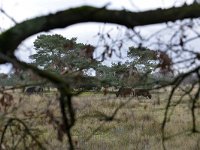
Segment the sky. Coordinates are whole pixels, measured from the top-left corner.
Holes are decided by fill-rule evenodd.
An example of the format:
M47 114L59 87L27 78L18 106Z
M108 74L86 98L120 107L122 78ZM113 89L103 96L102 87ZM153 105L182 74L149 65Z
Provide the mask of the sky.
M186 1L187 4L191 4L192 0L122 0L106 0L0 0L0 6L7 14L13 18L19 23L25 20L38 16L44 15L73 7L84 5L90 5L98 7L102 7L109 3L108 9L126 9L132 11L141 11L160 8L168 8L174 6L180 6ZM117 34L117 30L116 25L107 24L87 23L81 23L83 24L78 24L62 29L58 29L50 31L50 33L55 33L60 34L67 38L77 37L79 42L89 44L93 44L93 45L97 44L97 38L95 38L98 32L104 29L104 32L108 31L112 29L112 34L113 38ZM36 39L37 35L34 35L26 40L20 45L16 54L19 58L25 61L29 61L28 56L34 52L32 49L33 45L33 41ZM4 15L0 13L0 23L1 31L11 27L15 24ZM153 26L144 27L142 31L147 34L152 32L152 29L155 30L160 28L160 25L155 25ZM5 67L0 69L0 72L6 70ZM31 51L26 50L28 46ZM122 27L122 30L125 31L125 28Z

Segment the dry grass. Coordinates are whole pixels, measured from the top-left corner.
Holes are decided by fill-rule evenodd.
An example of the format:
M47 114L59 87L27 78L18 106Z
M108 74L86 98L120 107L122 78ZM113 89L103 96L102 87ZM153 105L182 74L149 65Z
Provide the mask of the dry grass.
M74 97L73 102L76 113L77 120L75 125L72 130L73 139L77 148L91 150L102 150L112 149L119 150L123 149L144 150L158 150L162 149L161 134L161 125L164 115L166 102L169 92L164 91L154 92L153 97L151 100L140 97L139 100L135 98L116 98L116 96L111 94L106 96L99 94L87 93L83 94L78 97ZM56 117L60 120L60 116L58 102L56 99L56 92L47 93L42 96L40 95L33 95L29 96L20 94L16 92L14 93L15 99L15 108L9 108L8 114L3 114L0 123L2 127L5 123L6 118L15 116L24 120L30 128L39 130L39 140L49 149L66 149L66 136L63 142L57 141L57 132L49 122L45 115L47 108L53 112ZM200 137L198 133L192 134L190 133L192 127L191 120L191 114L188 103L188 98L186 97L174 110L170 120L168 120L165 132L167 137L168 137L165 142L167 149L174 150L172 149L181 150L194 150L199 149L199 141ZM111 116L115 109L128 101L130 101L118 111L113 121L105 121L105 116ZM176 92L173 101L174 104L181 96L181 92ZM197 123L197 128L200 129L200 121L198 118ZM157 99L160 99L161 105L156 105ZM200 112L197 109L196 113L198 117ZM19 101L21 96L21 101Z

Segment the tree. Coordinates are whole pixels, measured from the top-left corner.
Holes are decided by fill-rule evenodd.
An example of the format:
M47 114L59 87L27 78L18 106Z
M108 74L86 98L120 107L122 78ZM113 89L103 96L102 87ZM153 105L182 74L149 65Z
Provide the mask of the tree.
M33 61L32 64L41 68L45 70L49 70L55 72L60 73L66 70L69 71L76 71L81 70L79 71L86 70L92 68L94 68L98 63L97 61L93 59L92 53L94 49L91 45L85 45L81 43L77 43L75 38L73 38L69 40L60 35L56 34L54 35L42 35L38 36L34 43L35 51L36 49L36 54L31 55L30 57ZM92 51L90 53L92 54L89 54L88 50Z
M112 64L112 67L111 68L114 73L115 77L118 81L119 85L124 86L129 86L133 87L136 82L139 81L139 74L137 70L138 69L131 65L130 64L129 62L125 62L125 63Z
M158 64L158 61L157 52L149 49L148 48L140 47L142 48L129 47L128 56L131 59L130 64L136 67L138 71L142 73L142 72L145 73L150 73L155 70Z
M111 67L104 65L100 64L96 69L96 76L101 83L103 87L110 86L118 86L122 85L120 83L119 77L116 74L115 70L113 68L113 64Z
M136 68L137 72L142 78L138 78L135 82L133 81L132 81L136 87L139 86L149 88L151 88L159 83L156 82L163 83L161 82L161 78L159 79L158 79L154 77L154 73L155 73L157 68L160 68L157 66L162 66L161 62L159 62L160 56L160 52L158 51L148 49L150 48L140 47L129 47L129 51L127 53L128 57L130 58L129 65L133 67L134 68ZM158 71L164 72L164 71L168 72L170 71L165 69L166 65L165 64L163 69L162 67L160 70L157 70L158 73ZM170 62L170 59L169 60Z
M133 87L135 83L139 82L140 81L139 77L140 79L139 71L138 73L137 68L133 67L129 62L124 62L126 63L116 63L118 64L112 63L111 67L104 65L99 65L96 69L96 75L97 77L101 82L103 86L107 86L108 85L117 87L122 86L129 86Z
M169 39L169 43L165 45L167 50L168 49L174 50L178 55L181 52L188 52L192 57L183 59L172 63L178 64L182 61L195 64L195 61L198 61L200 57L199 52L192 51L186 47L185 48L186 43L190 42L195 39L199 39L199 33L195 34L196 29L195 31L194 27L199 23L197 18L197 23L191 19L199 17L200 5L196 1L190 5L185 5L178 7L173 7L166 9L159 9L146 11L136 12L132 12L125 10L111 10L106 7L98 8L90 6L82 6L57 12L57 13L30 19L20 23L16 24L11 28L1 33L0 38L0 63L4 63L9 62L13 64L18 64L21 68L25 68L30 69L42 77L46 78L55 84L56 84L60 92L60 109L61 111L64 129L62 130L66 133L70 145L70 149L73 149L73 144L71 134L71 129L75 122L74 111L72 104L72 94L70 90L68 82L61 77L53 74L47 71L43 70L31 65L20 61L15 57L14 52L21 42L30 36L38 33L44 31L46 31L57 28L63 28L74 24L86 22L98 22L113 23L125 26L130 29L139 26L149 25L159 23L173 22L177 20L181 21L184 24L180 24L180 28L175 31L174 35L180 32L179 36L172 36ZM169 116L169 110L171 103L172 96L174 92L183 80L191 74L196 73L200 82L200 77L199 73L200 65L197 65L191 68L181 75L176 77L169 85L174 85L169 98L166 105L165 114L162 126L163 140L165 139L164 132L165 126ZM199 87L194 97L191 99L192 105L191 109L192 119L192 131L195 132L197 131L196 126L195 105L199 94L200 89ZM165 55L160 55L160 67L164 69L166 68L168 69L172 64L167 54ZM192 30L196 36L192 37L185 37L184 27L192 29ZM188 91L189 95L194 86ZM141 37L139 42L143 42ZM189 23L185 19L189 19ZM167 25L167 27L171 27L171 25ZM172 27L175 25L172 23Z

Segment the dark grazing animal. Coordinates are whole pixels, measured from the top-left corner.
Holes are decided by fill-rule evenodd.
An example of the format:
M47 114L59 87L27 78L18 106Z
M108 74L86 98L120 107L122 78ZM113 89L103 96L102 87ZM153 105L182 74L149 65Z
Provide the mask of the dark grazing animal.
M33 93L38 94L43 92L43 88L39 86L30 86L32 87L27 87L24 89L24 93L29 94L30 95L31 94L35 94Z
M149 90L145 89L134 89L133 92L133 96L139 97L137 96L143 96L147 98L151 99L152 96L151 95L149 92Z
M119 97L117 96L125 97L133 94L133 92L132 88L125 87L121 87L118 91L117 93L116 91L116 96Z

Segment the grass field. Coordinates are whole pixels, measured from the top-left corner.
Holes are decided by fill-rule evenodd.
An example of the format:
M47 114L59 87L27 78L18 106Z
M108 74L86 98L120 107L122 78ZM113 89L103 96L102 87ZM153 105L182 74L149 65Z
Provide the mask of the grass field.
M162 141L161 126L163 119L169 91L160 90L152 92L152 100L141 97L139 99L131 97L123 98L118 98L113 94L109 94L105 96L100 93L84 93L78 97L73 97L73 104L76 111L76 118L77 120L75 125L72 129L73 140L77 149L90 150L108 150L112 149L117 150L158 150L162 149ZM58 95L55 91L41 95L24 95L16 91L13 94L15 98L12 107L8 108L5 114L2 110L0 117L1 120L0 125L0 131L3 131L3 128L9 118L14 117L22 119L31 130L32 133L37 136L40 142L48 149L57 150L66 149L67 138L65 136L62 142L58 140L58 132L45 114L49 109L58 120L59 122L61 120L58 102ZM200 149L199 141L200 137L199 133L191 133L192 125L191 120L192 122L189 100L186 96L181 103L173 110L173 114L168 121L165 130L165 134L167 138L165 141L166 148L172 150L195 150ZM11 132L10 130L4 140L4 145L11 148L14 144L17 149L24 147L24 143L17 142L20 137L18 132L16 132L15 141L11 140L14 135L11 136ZM105 116L111 116L116 109L116 108L123 105L117 112L113 121L105 121ZM180 97L182 92L176 92L173 98L173 105ZM197 120L197 129L200 129L199 109L196 109ZM28 144L29 140L27 136L27 147L34 149L39 149L32 145ZM160 99L160 105L156 104L158 99ZM169 112L170 114L172 109L171 108Z

